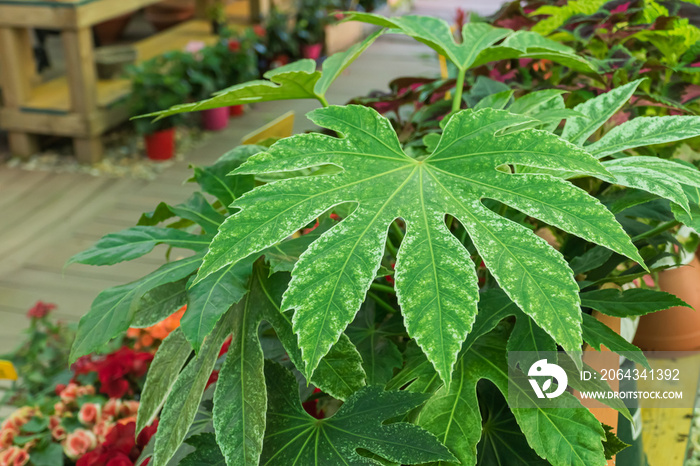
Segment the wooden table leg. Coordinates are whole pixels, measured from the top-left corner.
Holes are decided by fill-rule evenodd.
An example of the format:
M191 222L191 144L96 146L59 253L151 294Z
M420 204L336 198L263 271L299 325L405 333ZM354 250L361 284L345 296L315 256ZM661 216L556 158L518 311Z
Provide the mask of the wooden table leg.
M4 107L18 109L30 99L32 90L31 86L35 74L34 61L29 30L24 28L0 27L0 81L3 87ZM11 153L22 158L27 158L38 151L37 136L28 133L12 131L8 135L8 140Z
M86 118L97 110L97 80L94 56L94 46L91 28L85 27L77 30L64 30L61 34L66 56L67 76L71 101L71 107L73 111L83 114ZM103 150L100 135L92 135L87 137L74 138L74 150L79 161L83 163L93 163L101 159Z

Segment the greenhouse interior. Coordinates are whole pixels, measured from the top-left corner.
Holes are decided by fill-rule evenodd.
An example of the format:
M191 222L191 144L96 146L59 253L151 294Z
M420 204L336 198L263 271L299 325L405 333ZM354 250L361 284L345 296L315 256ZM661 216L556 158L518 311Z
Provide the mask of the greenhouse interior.
M0 466L403 466L700 466L700 0L0 0Z

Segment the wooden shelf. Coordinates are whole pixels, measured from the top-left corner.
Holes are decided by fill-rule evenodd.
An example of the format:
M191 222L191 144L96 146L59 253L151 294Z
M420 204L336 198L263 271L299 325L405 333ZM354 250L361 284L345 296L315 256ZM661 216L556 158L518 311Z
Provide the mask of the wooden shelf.
M202 41L206 43L214 43L218 38L212 35L209 22L202 20L191 20L134 44L138 54L138 62L145 61L171 50L182 50L190 41ZM44 83L33 88L31 96L21 109L28 112L59 114L66 114L71 111L68 84L65 76ZM97 98L98 108L108 108L128 96L130 89L130 81L123 79L97 81Z

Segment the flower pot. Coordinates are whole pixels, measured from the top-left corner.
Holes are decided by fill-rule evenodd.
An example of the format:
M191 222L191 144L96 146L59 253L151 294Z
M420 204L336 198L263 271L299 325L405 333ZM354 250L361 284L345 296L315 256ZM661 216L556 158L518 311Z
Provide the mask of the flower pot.
M210 109L202 111L202 122L204 130L214 131L218 131L223 129L228 125L229 107L221 107L219 108Z
M122 35L133 15L133 12L110 19L94 26L94 29L98 45L109 45L118 41Z
M146 152L149 159L154 160L167 160L172 158L174 154L174 142L175 128L170 128L168 129L159 131L145 136L145 140Z
M146 7L145 12L146 19L150 22L157 31L161 31L177 24L193 18L195 14L195 0L166 0Z
M700 349L700 312L693 309L700 309L700 262L696 256L688 265L674 269L659 272L659 285L662 290L674 294L694 308L676 307L646 315L641 317L635 338L633 343L645 351L688 351Z
M235 117L240 116L244 114L244 106L242 105L234 105L229 107L229 115Z
M321 56L323 45L321 42L316 44L306 44L301 46L301 51L303 58L318 60Z

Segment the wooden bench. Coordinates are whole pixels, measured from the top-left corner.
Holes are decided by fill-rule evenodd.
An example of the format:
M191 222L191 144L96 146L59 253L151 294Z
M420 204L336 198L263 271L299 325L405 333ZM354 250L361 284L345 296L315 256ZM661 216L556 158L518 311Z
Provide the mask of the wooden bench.
M130 83L124 79L97 80L94 58L94 48L91 26L157 2L157 0L0 0L0 81L3 87L3 106L0 110L0 127L7 130L11 153L23 157L28 157L37 151L36 134L43 134L72 137L76 155L82 163L92 163L102 158L101 134L125 120L128 116L126 107L116 104L130 94ZM66 60L66 76L39 84L35 73L29 32L30 28L60 29ZM211 43L216 40L208 21L196 19L172 28L135 44L140 62L171 50L182 49L189 41L199 40Z

